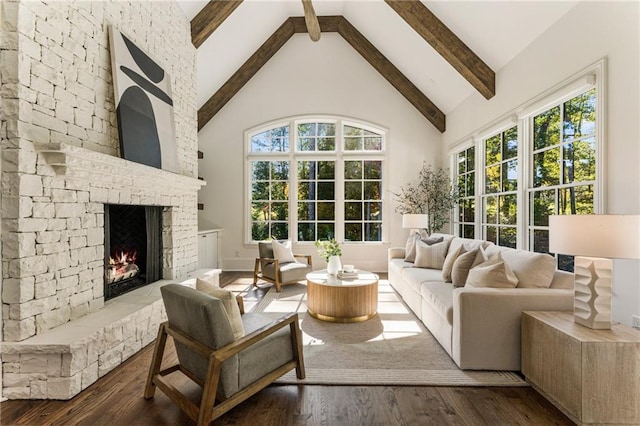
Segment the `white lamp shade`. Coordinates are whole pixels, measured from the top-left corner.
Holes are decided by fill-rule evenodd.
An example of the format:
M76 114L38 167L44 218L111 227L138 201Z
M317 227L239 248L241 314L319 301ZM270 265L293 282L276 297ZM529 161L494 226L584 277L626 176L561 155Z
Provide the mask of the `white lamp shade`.
M551 215L549 219L549 251L555 253L579 256L607 258L636 259L640 258L640 215Z
M404 214L402 218L402 228L419 229L423 229L428 228L428 214Z

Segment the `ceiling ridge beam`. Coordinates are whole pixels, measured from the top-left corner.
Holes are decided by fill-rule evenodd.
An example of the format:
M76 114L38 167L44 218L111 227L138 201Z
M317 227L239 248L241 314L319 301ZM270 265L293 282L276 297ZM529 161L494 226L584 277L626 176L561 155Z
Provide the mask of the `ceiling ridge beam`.
M191 29L192 43L196 48L200 47L209 36L221 25L242 2L244 0L210 0L204 7L191 21Z
M446 118L443 112L432 102L396 67L351 24L342 16L319 16L318 18L322 32L337 32L375 69L422 114L442 133L446 130ZM307 33L304 17L289 17L223 85L198 111L198 131L202 129L226 104L295 33Z
M371 65L422 114L442 133L446 130L446 118L443 112L432 102L390 61L350 23L347 19L343 17L338 26L338 33Z
M289 17L254 53L218 90L198 111L198 131L202 129L211 118L234 96L291 37L294 33L294 27Z
M393 0L384 1L415 31L422 37L470 83L477 90L487 99L491 99L495 94L495 72L480 58L452 31L427 8L421 1Z

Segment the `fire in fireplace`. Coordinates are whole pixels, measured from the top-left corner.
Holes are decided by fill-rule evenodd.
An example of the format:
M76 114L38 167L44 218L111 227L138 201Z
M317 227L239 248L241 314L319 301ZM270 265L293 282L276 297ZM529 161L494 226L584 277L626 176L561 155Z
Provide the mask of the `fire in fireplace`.
M137 288L161 279L162 265L162 207L150 206L120 205L105 205L105 301Z

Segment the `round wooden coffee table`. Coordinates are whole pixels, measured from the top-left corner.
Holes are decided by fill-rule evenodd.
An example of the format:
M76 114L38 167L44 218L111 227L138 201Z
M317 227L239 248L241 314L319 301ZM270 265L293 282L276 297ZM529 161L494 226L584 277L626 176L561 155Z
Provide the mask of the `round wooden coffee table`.
M376 315L378 302L378 275L365 271L358 271L358 278L348 279L340 279L336 276L327 274L327 270L319 270L306 274L307 284L307 301L308 313L315 318L326 321L345 323L366 321Z

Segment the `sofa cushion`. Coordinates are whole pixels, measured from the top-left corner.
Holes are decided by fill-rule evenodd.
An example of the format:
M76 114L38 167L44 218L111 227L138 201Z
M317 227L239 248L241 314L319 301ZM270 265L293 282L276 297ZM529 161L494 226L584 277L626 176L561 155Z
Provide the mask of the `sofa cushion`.
M422 240L416 241L416 257L414 263L416 267L423 268L442 269L447 251L448 251L449 241L441 240L443 241L430 245Z
M449 284L439 281L429 281L423 283L420 288L420 293L423 299L442 317L451 325L453 324L453 292L454 288Z
M411 268L415 265L411 262L407 262L400 258L393 258L389 260L388 269L389 267L389 272L393 271L401 275L403 270L406 268Z
M405 268L402 272L402 277L406 284L414 291L420 295L420 287L422 283L429 281L441 281L441 271L436 269L416 268Z
M471 269L468 274L466 285L472 287L515 288L518 284L518 279L508 264L503 260L500 252L488 260Z
M416 252L416 242L421 241L428 245L432 245L443 241L445 239L442 237L434 237L422 238L419 232L415 232L408 237L405 248L405 256L404 260L407 262L415 262Z
M553 280L556 268L556 264L555 260L551 255L547 254L496 246L487 247L486 253L490 258L500 251L504 260L511 268L519 280L518 287L523 288L531 287L548 288Z
M454 287L463 287L466 283L469 272L472 268L486 261L488 258L485 254L484 249L480 246L468 249L466 245L463 245L460 250L462 252L454 262L452 270L452 282Z

